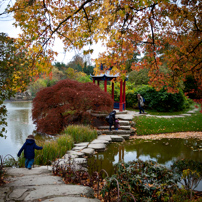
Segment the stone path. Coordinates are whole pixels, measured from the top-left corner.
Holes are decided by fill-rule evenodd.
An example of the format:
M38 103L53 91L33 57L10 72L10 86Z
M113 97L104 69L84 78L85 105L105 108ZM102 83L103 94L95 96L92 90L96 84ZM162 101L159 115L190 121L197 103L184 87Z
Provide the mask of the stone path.
M97 202L101 201L95 198L94 197L94 192L92 188L84 186L76 185L66 185L63 181L61 177L55 176L52 175L50 169L52 168L45 166L40 167L36 167L31 170L24 168L10 168L6 170L9 176L8 181L10 182L0 187L0 202L20 202L18 201L25 202L23 201L32 202L40 201L47 202L51 201L60 202L67 202L65 201L72 202Z

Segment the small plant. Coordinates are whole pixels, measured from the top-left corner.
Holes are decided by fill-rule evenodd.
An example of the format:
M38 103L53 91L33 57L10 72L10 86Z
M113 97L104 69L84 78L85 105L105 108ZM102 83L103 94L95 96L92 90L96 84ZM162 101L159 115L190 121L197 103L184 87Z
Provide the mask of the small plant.
M0 185L4 184L5 183L4 178L4 177L6 173L4 167L18 167L18 163L17 162L12 155L9 154L4 157L1 155L0 156Z
M191 160L178 160L180 161L176 161L172 166L172 169L181 176L182 181L180 181L184 188L190 192L190 199L192 199L192 195L193 191L198 185L202 179L202 163L200 162L195 161Z

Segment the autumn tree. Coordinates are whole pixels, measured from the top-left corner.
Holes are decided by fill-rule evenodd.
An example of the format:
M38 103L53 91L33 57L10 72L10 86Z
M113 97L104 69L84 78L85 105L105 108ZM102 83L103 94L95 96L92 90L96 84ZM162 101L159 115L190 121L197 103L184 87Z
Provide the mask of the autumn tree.
M179 83L191 74L201 85L202 77L201 69L202 63L201 55L202 53L202 7L200 1L181 0L177 1L171 0L143 0L139 1L123 0L82 0L59 0L61 1L45 0L41 1L37 0L16 0L14 6L7 8L6 13L13 12L16 21L15 25L20 27L23 32L20 37L27 47L34 47L32 53L35 58L45 47L47 52L50 56L54 54L52 50L49 46L53 44L55 37L59 38L63 41L66 50L73 48L81 49L87 47L100 40L106 43L107 50L95 61L98 68L101 62L105 64L105 67L114 66L114 70L119 70L124 78L126 71L127 62L133 57L134 53L140 52L146 55L148 60L144 60L138 63L132 63L132 69L137 70L145 67L149 69L150 84L159 89L166 85L169 91L176 91ZM159 70L162 64L158 51L164 55L169 71L167 72ZM169 44L171 48L165 49L165 44ZM84 53L90 53L94 51L90 49Z
M38 132L50 134L57 134L61 132L67 125L75 123L91 123L92 118L91 111L97 111L110 112L113 108L113 101L110 95L102 90L96 85L92 83L82 83L68 79L62 80L53 86L45 88L38 92L36 96L33 101L33 106L32 115L34 123L36 123L37 129Z
M2 136L5 131L5 126L7 125L6 120L6 109L4 104L3 106L3 101L10 98L12 96L17 92L26 90L29 83L40 73L44 72L48 73L51 66L49 58L44 55L42 60L40 60L40 57L35 60L30 56L29 50L25 48L21 48L20 40L15 39L10 37L4 33L0 33L0 119L1 117L0 128L1 126L0 136ZM42 64L45 68L39 68Z

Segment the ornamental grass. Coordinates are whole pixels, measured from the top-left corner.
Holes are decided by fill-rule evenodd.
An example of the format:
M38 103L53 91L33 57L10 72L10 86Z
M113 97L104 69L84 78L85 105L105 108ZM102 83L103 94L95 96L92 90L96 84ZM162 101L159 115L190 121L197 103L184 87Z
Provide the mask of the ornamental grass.
M85 142L89 142L97 138L97 131L95 130L93 130L89 127L91 126L77 125L71 125L67 127L66 127L63 132L64 133L69 135L73 138L74 142L74 143Z

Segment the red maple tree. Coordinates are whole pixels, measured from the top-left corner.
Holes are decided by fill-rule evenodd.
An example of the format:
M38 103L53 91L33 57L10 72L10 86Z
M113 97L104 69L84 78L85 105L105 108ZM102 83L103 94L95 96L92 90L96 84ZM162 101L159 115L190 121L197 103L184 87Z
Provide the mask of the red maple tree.
M37 132L49 134L57 134L61 132L67 125L74 123L83 123L92 119L91 111L100 111L108 113L113 109L113 100L109 94L100 89L100 87L92 83L82 83L67 79L66 80L62 80L53 86L45 88L39 91L33 101L32 118L37 127Z

